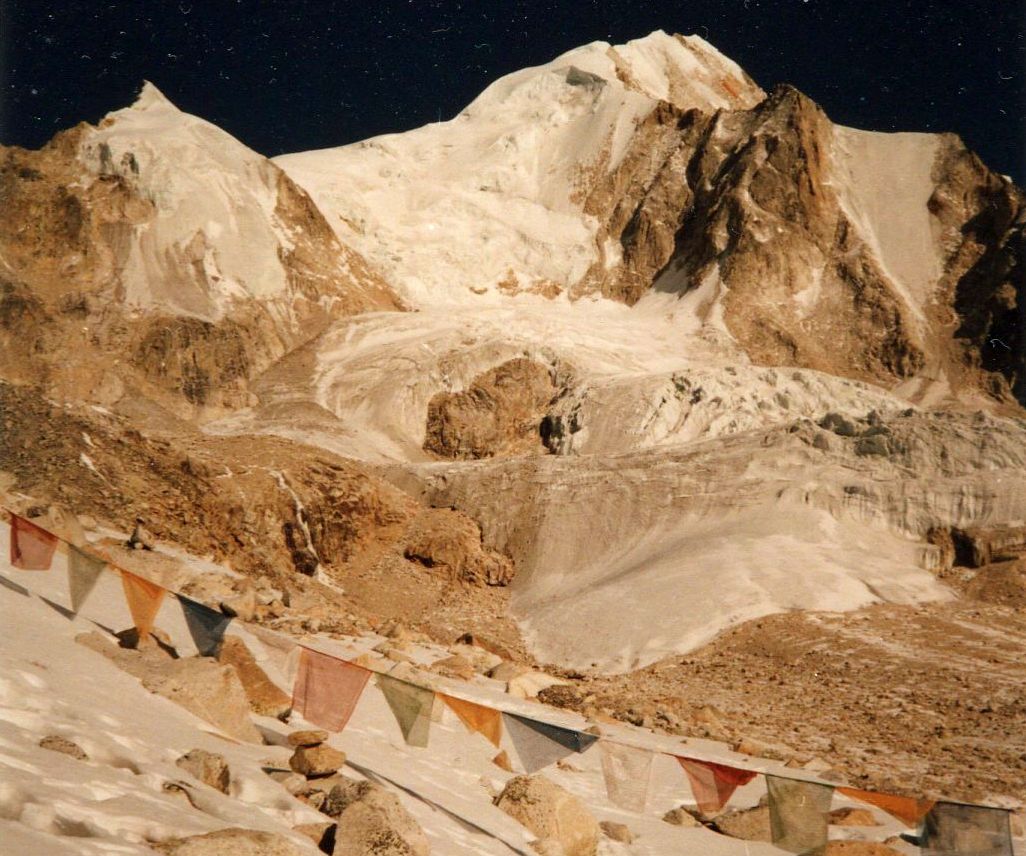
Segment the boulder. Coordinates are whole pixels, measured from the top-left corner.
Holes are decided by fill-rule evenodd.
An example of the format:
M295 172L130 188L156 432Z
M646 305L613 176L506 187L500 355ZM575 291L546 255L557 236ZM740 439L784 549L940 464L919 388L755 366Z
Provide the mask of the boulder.
M519 676L531 672L528 668L513 662L506 661L502 661L491 669L487 674L491 679L503 682L507 682L512 679Z
M476 673L474 667L470 661L459 655L453 655L435 662L430 666L430 670L445 677L467 681L472 680Z
M610 821L602 821L599 825L604 835L612 840L622 843L629 844L634 841L634 836L629 827L624 824Z
M251 710L255 713L282 719L288 715L292 704L291 697L271 681L242 639L236 636L229 636L224 639L217 656L219 662L234 669L244 689Z
M304 856L303 850L282 835L239 828L228 828L209 833L181 838L151 845L153 849L168 856Z
M469 661L476 672L485 674L503 662L503 657L477 645L457 643L449 648L451 653L462 657Z
M850 807L834 809L828 814L830 825L843 826L870 827L880 825L870 809Z
M314 778L334 775L345 763L346 757L344 753L328 745L317 745L319 746L301 747L296 749L289 761L291 769L309 778Z
M339 815L333 856L430 856L430 846L427 838L417 823L401 804L397 797L379 786L370 784L363 792L361 796L348 804Z
M552 838L559 842L566 856L594 856L597 850L600 828L598 823L579 798L542 776L516 776L508 782L496 801L497 806L519 822L540 839Z
M224 793L228 793L230 782L230 771L227 761L222 755L197 748L178 758L175 765L184 770L203 783Z
M250 589L235 596L222 600L219 605L222 612L227 616L237 618L242 621L253 621L256 617L258 602L255 590Z
M536 698L541 691L550 687L567 683L559 679L541 672L533 671L528 671L513 678L507 682L506 692L514 697L523 699Z
M205 658L187 659L168 661L162 668L148 672L141 680L145 688L178 704L232 737L247 742L262 743L261 735L250 719L249 701L234 669L217 664Z
M687 827L697 827L702 825L700 821L691 813L683 807L677 807L668 811L663 815L662 820L667 823L678 826Z
M311 839L323 853L329 854L333 853L335 841L336 827L335 822L325 821L297 825L293 827L294 831Z
M88 760L88 756L82 748L72 741L58 735L48 735L41 739L38 745L42 748L52 751L68 755L74 759L83 761Z
M314 729L291 732L288 736L287 741L289 745L295 748L300 747L313 747L325 742L330 736L327 731Z
M761 805L755 807L731 812L717 816L713 822L714 828L722 834L743 840L768 842L772 840L770 817L770 812L768 806Z

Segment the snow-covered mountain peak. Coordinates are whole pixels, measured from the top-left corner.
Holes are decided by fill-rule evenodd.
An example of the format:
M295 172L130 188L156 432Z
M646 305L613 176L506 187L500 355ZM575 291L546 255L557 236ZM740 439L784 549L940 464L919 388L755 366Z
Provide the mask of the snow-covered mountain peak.
M132 109L138 110L161 109L168 109L180 112L176 106L159 89L156 85L149 81L144 81L142 88L135 102L131 105Z

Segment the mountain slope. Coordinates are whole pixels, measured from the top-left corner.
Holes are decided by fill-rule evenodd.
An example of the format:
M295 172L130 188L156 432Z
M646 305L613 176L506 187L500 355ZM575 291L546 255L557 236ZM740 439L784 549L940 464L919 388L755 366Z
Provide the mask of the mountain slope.
M359 311L398 308L394 294L354 251L340 244L310 200L281 170L213 125L179 111L148 83L134 106L108 115L95 129L84 124L55 138L40 152L4 149L0 182L0 272L3 282L2 337L6 376L13 379L44 378L55 394L88 397L107 405L120 399L127 384L142 385L148 393L168 392L195 408L230 406L244 400L246 379L339 317ZM73 372L61 353L70 343L96 353L91 371L82 359ZM140 378L116 361L128 352Z

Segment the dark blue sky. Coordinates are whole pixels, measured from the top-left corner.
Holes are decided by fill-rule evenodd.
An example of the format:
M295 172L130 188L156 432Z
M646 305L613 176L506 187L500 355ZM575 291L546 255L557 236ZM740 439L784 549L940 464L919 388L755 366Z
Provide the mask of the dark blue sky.
M130 103L144 78L151 80L182 108L214 122L266 155L337 145L453 116L494 78L518 68L545 62L564 50L597 39L621 42L657 29L702 35L745 68L766 89L778 82L790 82L820 103L835 121L868 129L955 131L994 168L1026 183L1026 7L1016 0L705 0L603 2L397 0L107 0L0 0L0 142L37 147L56 131Z

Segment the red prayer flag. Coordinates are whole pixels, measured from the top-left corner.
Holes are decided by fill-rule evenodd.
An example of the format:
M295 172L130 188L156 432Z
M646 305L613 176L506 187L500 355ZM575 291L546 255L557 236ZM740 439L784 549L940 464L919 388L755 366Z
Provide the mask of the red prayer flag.
M13 567L25 570L49 570L58 541L57 537L29 521L11 512L10 553L10 563Z
M756 772L737 769L726 765L675 756L687 775L698 807L705 814L715 813L725 806L737 787L745 785L755 778Z
M342 731L348 722L359 700L361 694L371 674L368 670L343 660L302 647L298 671L293 690L293 708L310 722L331 731Z

